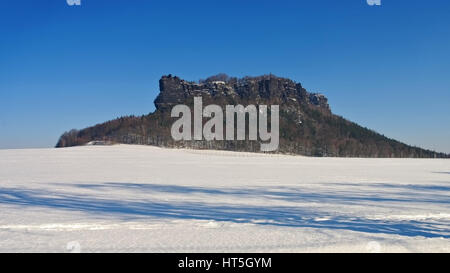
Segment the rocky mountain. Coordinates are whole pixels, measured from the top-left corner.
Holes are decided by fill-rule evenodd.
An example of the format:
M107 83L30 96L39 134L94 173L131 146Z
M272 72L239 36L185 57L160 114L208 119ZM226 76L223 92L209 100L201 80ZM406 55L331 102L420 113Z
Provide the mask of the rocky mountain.
M63 134L55 147L66 147L86 144L90 142L138 144L168 147L185 147L197 149L219 149L226 150L259 152L260 142L252 140L216 141L197 140L187 141L174 141L171 136L171 127L176 118L171 117L171 108L178 104L184 104L192 107L194 98L201 96L203 101L203 105L213 104L220 105L225 109L225 105L279 105L280 144L278 152L283 153L313 156L358 157L416 157L439 158L450 157L449 155L410 146L392 139L333 114L329 106L327 98L321 94L308 92L302 85L289 79L268 75L256 77L233 78L224 74L220 74L197 82L189 82L172 75L164 76L160 79L160 93L155 101L156 110L152 113L138 117L134 116L123 117L80 130L72 130Z

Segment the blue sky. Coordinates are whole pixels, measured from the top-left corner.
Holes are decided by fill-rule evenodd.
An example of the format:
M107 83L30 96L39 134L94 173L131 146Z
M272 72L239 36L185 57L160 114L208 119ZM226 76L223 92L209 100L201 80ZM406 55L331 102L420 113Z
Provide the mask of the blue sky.
M74 128L79 129L124 115L141 115L154 111L153 101L158 93L158 80L162 75L171 73L191 81L222 72L234 76L257 75L270 73L294 79L311 92L322 92L328 97L333 112L386 135L410 144L450 153L450 0L382 0L382 6L368 6L365 0L314 0L302 1L230 0L136 1L114 0L81 0L81 6L68 6L65 0L2 0L0 12L0 148L53 147L62 132Z

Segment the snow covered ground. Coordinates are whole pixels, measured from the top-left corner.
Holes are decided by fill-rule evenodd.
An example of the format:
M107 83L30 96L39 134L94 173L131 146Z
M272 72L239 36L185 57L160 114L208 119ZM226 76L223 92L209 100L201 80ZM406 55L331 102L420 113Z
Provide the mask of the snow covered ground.
M362 159L320 158L212 151L178 150L144 146L117 145L113 146L89 146L59 149L0 150L0 252L234 252L450 252L450 161L435 159Z

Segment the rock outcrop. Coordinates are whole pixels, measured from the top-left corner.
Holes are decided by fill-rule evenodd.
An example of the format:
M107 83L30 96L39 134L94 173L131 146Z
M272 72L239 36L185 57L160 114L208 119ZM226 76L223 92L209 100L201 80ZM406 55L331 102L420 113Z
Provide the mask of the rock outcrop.
M322 111L330 112L327 98L324 95L315 93L308 93L300 84L288 79L268 75L257 77L247 77L242 79L230 78L226 81L215 81L207 79L199 83L185 81L177 77L170 76L163 76L160 80L160 93L155 101L156 108L163 111L170 109L177 104L183 104L191 98L197 96L201 96L204 100L211 101L218 105L234 104L246 102L249 104L262 104L281 105L285 104L294 105L308 104L320 107Z

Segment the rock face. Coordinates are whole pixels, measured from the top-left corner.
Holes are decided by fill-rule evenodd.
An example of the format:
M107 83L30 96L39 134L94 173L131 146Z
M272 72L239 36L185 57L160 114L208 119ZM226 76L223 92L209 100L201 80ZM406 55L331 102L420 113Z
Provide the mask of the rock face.
M302 85L291 80L270 75L255 77L246 77L241 79L229 77L223 73L197 82L189 82L172 75L164 76L160 79L160 93L155 101L156 111L148 115L138 117L132 116L120 118L78 131L72 130L62 135L56 146L61 147L84 145L92 141L103 141L119 143L153 145L168 147L185 147L199 149L222 149L226 150L260 152L258 141L243 140L237 141L173 141L169 130L176 119L170 116L172 107L178 104L193 105L193 98L201 96L204 105L215 104L222 106L229 105L280 105L280 143L278 152L314 156L375 157L450 157L448 155L410 146L388 138L373 131L358 125L332 113L327 99L324 95L316 93L309 93Z
M307 104L318 107L325 112L330 112L327 98L321 94L316 94L308 93L300 84L288 79L276 77L272 75L268 75L257 77L247 77L242 79L230 78L225 81L215 81L207 79L200 83L188 82L176 77L170 76L163 76L160 80L160 93L155 102L157 110L164 111L171 108L177 104L185 104L191 97L200 96L205 100L210 101L220 105L233 104L237 102L250 102L253 104L265 104L280 105L284 104L295 105Z

